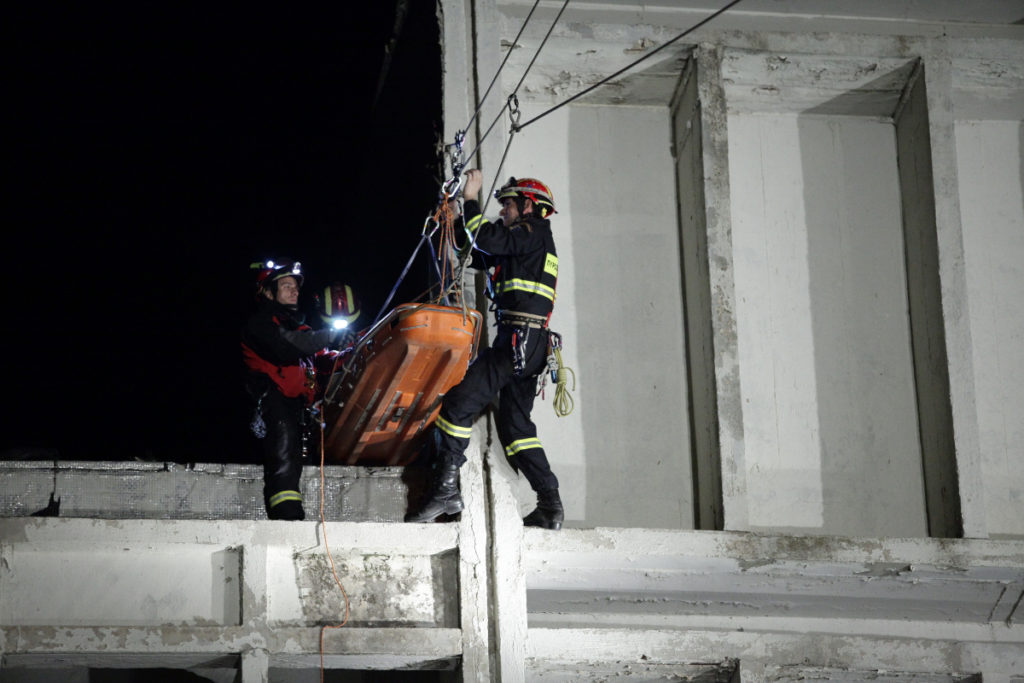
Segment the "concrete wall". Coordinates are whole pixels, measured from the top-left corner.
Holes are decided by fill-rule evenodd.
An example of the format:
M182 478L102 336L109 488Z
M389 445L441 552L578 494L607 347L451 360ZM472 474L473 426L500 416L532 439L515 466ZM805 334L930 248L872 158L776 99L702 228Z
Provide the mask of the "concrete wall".
M488 634L487 536L481 444L482 428L471 439L462 476L465 511L455 523L426 525L376 522L377 510L393 510L397 491L408 492L394 469L352 479L354 467L325 472L334 494L325 521L279 522L244 517L231 502L226 517L211 512L208 498L246 499L256 468L247 466L177 470L110 463L18 463L0 468L5 501L0 516L0 681L33 683L38 680L97 680L101 669L182 669L219 683L295 683L320 680L319 668L348 671L407 670L413 680L489 680L492 653ZM151 519L154 510L131 499L132 490L157 491L202 491L179 498L169 519ZM46 473L64 504L44 517L31 516L39 504L39 471ZM358 522L330 521L341 513L340 491L352 491ZM91 499L103 502L105 520L82 502ZM315 468L305 469L304 485L318 477ZM307 501L307 513L314 518L315 503Z
M1015 111L1020 67L1012 41L946 43L926 37L714 33L686 57L669 57L541 120L515 136L503 176L521 166L552 179L562 208L556 224L565 257L555 318L579 340L580 420L546 428L556 433L552 458L565 472L563 490L574 525L698 527L890 536L987 535L986 517L1010 505L1007 519L1021 517L1017 482L989 505L981 472L1001 469L980 455L978 429L991 433L975 404L977 350L967 312L958 202L948 191L957 187L950 104L954 91L967 92L972 116L985 109L974 82L999 83L998 112ZM525 121L595 78L646 45L643 26L606 26L592 34L573 24L544 49L561 51L519 93ZM675 193L677 238L659 232L660 246L680 250L676 263L656 247L645 257L646 233L625 253L617 246L622 224L636 218L607 199L623 189L638 197ZM636 329L657 331L638 346L605 345L608 306ZM532 50L515 50L502 86L513 88ZM620 506L616 473L628 473L641 493ZM622 455L635 443L653 455L677 448L678 476L660 456ZM650 382L637 356L663 371L672 386ZM649 262L643 284L628 281L633 259ZM967 72L951 52L987 55ZM650 227L670 218L669 204L640 202L658 212ZM696 64L697 88L682 85L684 71ZM521 14L503 18L503 32L518 31ZM679 518L660 491L678 492ZM535 47L542 28L519 46ZM643 301L661 309L647 317ZM581 70L558 70L559 59ZM675 188L660 186L674 172Z
M1024 470L1021 466L1021 456L1024 451L1024 203L1023 194L1024 124L1019 120L961 120L956 123L956 147L970 316L973 341L979 429L985 496L984 510L989 535L1024 535Z
M875 536L927 535L909 328L893 124L865 118L737 114L729 118L734 257L750 527Z
M556 112L516 139L503 175L536 175L552 185L559 213L552 220L560 258L558 294L551 328L565 333L565 360L578 374L577 408L571 418L558 421L544 403L533 411L553 468L561 480L572 524L693 529L692 491L679 244L675 200L675 178L668 107L582 106ZM524 105L523 117L540 110Z

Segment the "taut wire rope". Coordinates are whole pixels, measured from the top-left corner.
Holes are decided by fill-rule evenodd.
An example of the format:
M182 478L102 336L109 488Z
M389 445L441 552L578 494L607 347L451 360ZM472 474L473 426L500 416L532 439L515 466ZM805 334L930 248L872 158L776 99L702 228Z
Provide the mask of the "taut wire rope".
M521 130L529 125L601 86L656 54L679 40L713 20L743 0L733 0L720 9L645 55L571 97L559 103L515 128Z
M473 149L466 157L472 159L476 152L509 106L511 98L517 96L519 90L537 59L541 51L544 47L552 32L567 7L569 0L564 0L563 4L533 56L531 60L511 94L489 127ZM523 28L524 30L527 22L524 20ZM509 55L514 48L514 43L509 52Z
M512 42L507 53L496 71L484 93L481 97L474 112L464 130L468 130L472 126L493 86L497 81L505 65L512 54L521 36L529 22L534 12L539 4L540 0L536 0L523 22L518 32Z

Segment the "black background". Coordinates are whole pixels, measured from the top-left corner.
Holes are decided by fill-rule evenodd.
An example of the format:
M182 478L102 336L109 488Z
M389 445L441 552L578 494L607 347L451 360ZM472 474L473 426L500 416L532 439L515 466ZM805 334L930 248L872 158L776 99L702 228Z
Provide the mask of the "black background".
M256 462L246 430L247 412L240 382L239 330L254 294L250 262L287 256L302 261L306 274L303 307L314 290L337 278L352 285L363 304L362 326L372 321L417 243L424 218L432 210L440 182L436 148L442 128L440 50L434 3L410 1L379 98L374 98L396 22L396 4L388 2L340 3L330 13L288 8L202 9L41 9L37 16L10 17L6 150L8 209L2 239L4 296L2 457L213 462ZM427 263L421 256L400 290L398 300L411 298L428 286Z

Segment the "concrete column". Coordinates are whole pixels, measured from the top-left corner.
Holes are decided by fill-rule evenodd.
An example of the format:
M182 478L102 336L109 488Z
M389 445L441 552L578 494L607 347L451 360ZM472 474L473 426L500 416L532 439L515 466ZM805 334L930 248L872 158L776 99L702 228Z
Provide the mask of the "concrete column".
M728 139L726 101L721 72L722 46L704 44L696 52L699 96L701 107L701 132L707 240L708 276L710 283L712 330L715 382L717 393L718 438L721 457L722 506L723 527L727 530L746 530L749 524L746 497L743 414L741 398L735 298L728 156Z
M489 591L487 554L488 546L488 524L486 504L487 494L484 473L482 444L486 442L484 422L478 420L466 453L468 461L461 469L461 491L465 506L459 522L459 606L462 647L462 679L467 682L490 680L490 642L488 626Z
M484 134L504 104L500 80L496 83L474 118L479 99L495 74L501 62L499 41L494 36L501 19L494 0L441 0L439 5L443 50L443 110L445 121L444 143L451 144L455 139L456 133L464 130L466 134L464 152L468 154L477 149L480 136ZM467 167L484 167L484 160L497 165L508 124L500 120L487 137L484 145L473 158L466 158Z
M723 529L721 461L716 400L714 345L711 305L705 201L701 141L701 106L697 86L697 66L694 59L688 59L672 103L673 155L675 159L684 305L684 328L689 396L688 402L693 466L694 528L712 530Z
M733 683L766 683L765 667L763 663L746 660L741 660L734 676Z
M907 278L907 289L920 438L929 534L942 537L959 537L961 528L959 491L954 443L954 426L951 422L950 389L943 304L946 297L940 285L943 256L937 241L937 197L945 190L939 190L947 173L956 170L935 166L933 151L934 133L929 122L932 120L924 75L933 68L918 62L908 82L894 116L901 195ZM952 146L954 133L950 119L948 132ZM949 91L949 77L938 88ZM950 192L956 196L955 176Z
M504 683L520 683L525 681L525 660L528 635L526 584L523 562L523 544L524 530L515 493L517 485L516 476L508 465L498 443L487 451L487 476L491 507L489 514L493 541L490 556L492 572L493 627L496 657L495 669L500 672L500 680Z
M269 655L267 651L263 649L255 649L243 652L241 658L241 683L269 683Z
M441 0L439 4L439 19L442 45L443 65L443 110L445 125L444 133L446 142L453 142L456 131L465 125L471 111L472 94L468 89L470 81L470 65L472 64L471 25L472 0Z
M981 680L985 683L1019 683L1022 679L1021 677L1005 672L997 672L983 671Z
M939 40L934 43L939 51L926 57L924 78L926 88L934 196L935 225L948 377L949 401L951 405L953 437L955 448L955 475L959 489L959 505L963 536L973 538L986 538L988 534L985 516L981 453L975 394L975 374L972 357L972 334L970 321L957 165L953 103L952 62L947 40Z
M248 625L250 632L255 633L265 624L268 612L267 559L267 546L262 544L248 544L243 548L242 571L241 619L243 625ZM269 652L265 649L260 648L242 651L241 662L241 683L269 683Z

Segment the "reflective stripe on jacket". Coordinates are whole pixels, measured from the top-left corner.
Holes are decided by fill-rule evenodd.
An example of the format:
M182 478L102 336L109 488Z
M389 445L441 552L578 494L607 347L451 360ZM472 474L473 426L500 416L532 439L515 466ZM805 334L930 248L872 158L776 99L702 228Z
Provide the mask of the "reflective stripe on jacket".
M549 220L530 214L508 228L500 221L492 223L483 219L478 202L468 199L465 203L465 223L468 230L475 234L477 250L490 257L484 262L494 268L491 278L494 301L499 309L520 311L546 317L552 311L555 298L558 269L558 259Z

